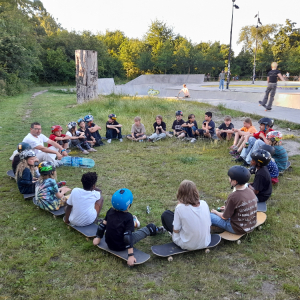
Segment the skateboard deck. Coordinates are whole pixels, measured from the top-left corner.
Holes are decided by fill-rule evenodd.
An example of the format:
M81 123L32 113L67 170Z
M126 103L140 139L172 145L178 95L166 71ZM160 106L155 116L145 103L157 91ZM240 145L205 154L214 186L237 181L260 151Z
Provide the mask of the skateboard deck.
M156 255L159 256L164 257L168 257L172 255L180 254L182 253L189 252L206 249L211 248L216 246L220 243L221 239L220 235L216 234L212 234L211 237L211 243L206 247L202 249L190 250L185 250L181 248L174 243L173 242L161 245L156 245L151 247L152 252Z
M49 212L52 214L55 219L57 216L61 216L65 214L65 211L64 207L60 207L59 210L45 210L41 208L34 203L34 197L33 200L33 204L38 208L39 208L44 211Z
M128 260L128 251L127 249L122 251L114 251L108 248L108 247L105 241L105 235L101 240L97 247L110 253L126 261ZM135 265L141 264L146 262L150 257L150 255L139 250L135 248L133 248L134 254L135 259L136 257L136 261Z
M257 212L266 212L267 210L267 203L265 202L257 202Z
M241 237L245 235L247 233L243 234L239 234L241 235L231 233L226 231L223 231L225 232L218 234L222 237L220 238L231 241L238 241ZM265 222L267 218L267 215L263 212L257 212L257 222L255 226L255 228L259 226Z
M9 170L8 172L7 170L7 174L11 179L15 179L15 173L14 175L13 170Z
M96 237L96 233L97 231L98 225L97 225L93 223L87 226L78 226L72 225L71 223L66 225L70 226L69 227L69 229L72 228L83 234L87 239Z
M33 198L35 195L35 193L31 193L33 194L23 194L23 196L25 200L28 199Z
M64 156L61 161L63 164L63 166L76 167L86 168L90 168L94 167L95 163L93 159L88 158L76 157L68 156Z

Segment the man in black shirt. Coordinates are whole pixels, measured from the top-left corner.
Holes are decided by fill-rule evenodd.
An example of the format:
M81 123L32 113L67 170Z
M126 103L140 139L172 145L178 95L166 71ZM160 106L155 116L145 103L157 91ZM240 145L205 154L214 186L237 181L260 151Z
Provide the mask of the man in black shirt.
M279 77L281 81L284 81L284 79L280 71L276 69L278 68L276 67L278 66L276 62L272 62L271 66L272 70L268 72L267 80L268 84L263 101L259 101L259 104L265 107L267 111L272 109L272 105L276 91L277 85L277 77ZM270 95L269 103L268 101L269 93Z

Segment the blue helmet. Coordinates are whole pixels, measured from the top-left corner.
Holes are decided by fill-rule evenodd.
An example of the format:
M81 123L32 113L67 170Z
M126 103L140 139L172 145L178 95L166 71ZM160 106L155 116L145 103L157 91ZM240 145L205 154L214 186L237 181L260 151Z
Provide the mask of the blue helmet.
M125 189L120 189L113 194L111 202L113 207L114 208L119 211L126 211L129 205L131 205L133 201L133 196L132 192L128 189L124 188Z
M25 142L22 142L18 144L17 151L20 153L25 150L27 150L32 149L31 145Z
M81 118L79 118L77 122L78 126L81 122L85 122L85 120Z
M84 117L84 121L87 122L93 121L94 119L92 115L87 115Z

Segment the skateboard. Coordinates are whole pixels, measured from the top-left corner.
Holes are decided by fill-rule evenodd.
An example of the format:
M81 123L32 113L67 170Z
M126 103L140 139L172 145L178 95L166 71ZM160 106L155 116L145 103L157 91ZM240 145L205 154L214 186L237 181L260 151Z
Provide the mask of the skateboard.
M109 249L107 243L106 245L105 237L103 237L97 247L110 253L126 261L128 260L128 251L127 249L122 251L116 251ZM134 256L136 259L136 261L135 265L138 265L146 262L150 257L150 255L139 250L135 248L133 248Z
M9 170L8 172L7 170L7 174L11 179L15 179L15 175L13 171L14 170Z
M86 168L90 168L94 167L95 163L93 159L88 158L76 157L68 156L64 156L61 161L63 164L63 166L76 167Z
M240 238L246 234L235 234L225 231L224 232L219 234L221 237L223 239L231 241L237 241L237 244L239 244L241 243ZM261 229L260 226L261 225L266 221L267 217L267 215L263 212L257 212L257 222L254 228L259 227L259 229Z
M96 237L96 233L97 231L98 225L97 225L93 223L87 226L75 226L70 223L68 224L67 224L69 229L72 228L73 228L84 235L85 236L87 241L91 238L92 238Z
M266 212L267 210L267 203L265 202L257 202L257 212Z
M151 249L154 254L158 256L164 257L168 257L169 262L170 261L174 260L173 259L171 255L175 255L187 252L197 251L198 250L203 250L201 249L191 250L185 250L176 245L176 244L172 242L167 244L151 246ZM206 249L204 253L208 253L211 251L208 249L216 246L220 243L221 239L220 235L216 234L211 234L211 243L206 247L202 249L204 249Z
M33 204L38 208L36 209L40 209L47 212L50 212L53 216L55 219L57 216L61 216L65 214L65 210L64 207L60 207L59 210L45 210L36 205L34 201L35 200L33 197Z
M22 194L25 200L28 199L33 198L35 195L35 193L31 193L33 194Z

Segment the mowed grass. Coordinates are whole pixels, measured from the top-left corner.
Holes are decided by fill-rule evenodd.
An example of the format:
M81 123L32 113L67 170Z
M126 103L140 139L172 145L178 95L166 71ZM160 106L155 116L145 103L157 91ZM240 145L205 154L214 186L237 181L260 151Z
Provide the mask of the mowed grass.
M69 229L60 218L54 219L51 214L36 208L31 201L24 201L15 182L7 177L6 172L12 165L8 159L16 146L29 131L30 123L36 121L41 122L44 135L49 135L51 126L57 124L65 128L66 124L88 114L93 114L96 123L102 127L101 135L105 135L105 124L109 113L116 113L124 134L129 134L135 116L140 115L149 135L156 115L161 113L170 130L174 117L175 110L183 110L185 120L189 113L195 113L198 124L202 122L205 111L210 110L216 115L229 112L208 105L185 101L113 96L101 97L96 101L80 105L76 105L76 95L56 93L52 90L33 99L31 95L42 88L37 88L23 95L0 100L1 109L0 188L1 205L0 216L1 233L0 272L0 299L192 299L299 299L300 290L299 243L300 223L299 190L300 156L291 157L293 169L281 178L268 203L267 220L261 231L256 230L242 239L241 245L231 242L223 241L207 255L202 250L175 256L171 263L166 259L154 256L150 246L169 242L171 238L167 235L146 238L136 246L152 256L144 265L128 268L126 262L95 247L79 233ZM98 152L88 155L97 162L94 169L99 175L98 186L102 189L105 201L101 216L109 209L111 196L117 189L125 187L132 190L135 199L130 212L138 217L143 227L151 221L161 226L160 215L166 209L174 210L177 188L183 179L193 180L200 191L201 199L206 200L211 208L219 207L231 192L226 171L234 164L228 154L228 145L224 143L198 142L194 144L179 141L175 139L168 139L155 143L137 143L126 140L122 143L114 141L109 145L97 148ZM68 187L81 187L80 179L85 169L63 167L58 169L58 180L66 180ZM150 214L145 214L148 204L151 208ZM71 155L81 155L76 151L72 151Z

